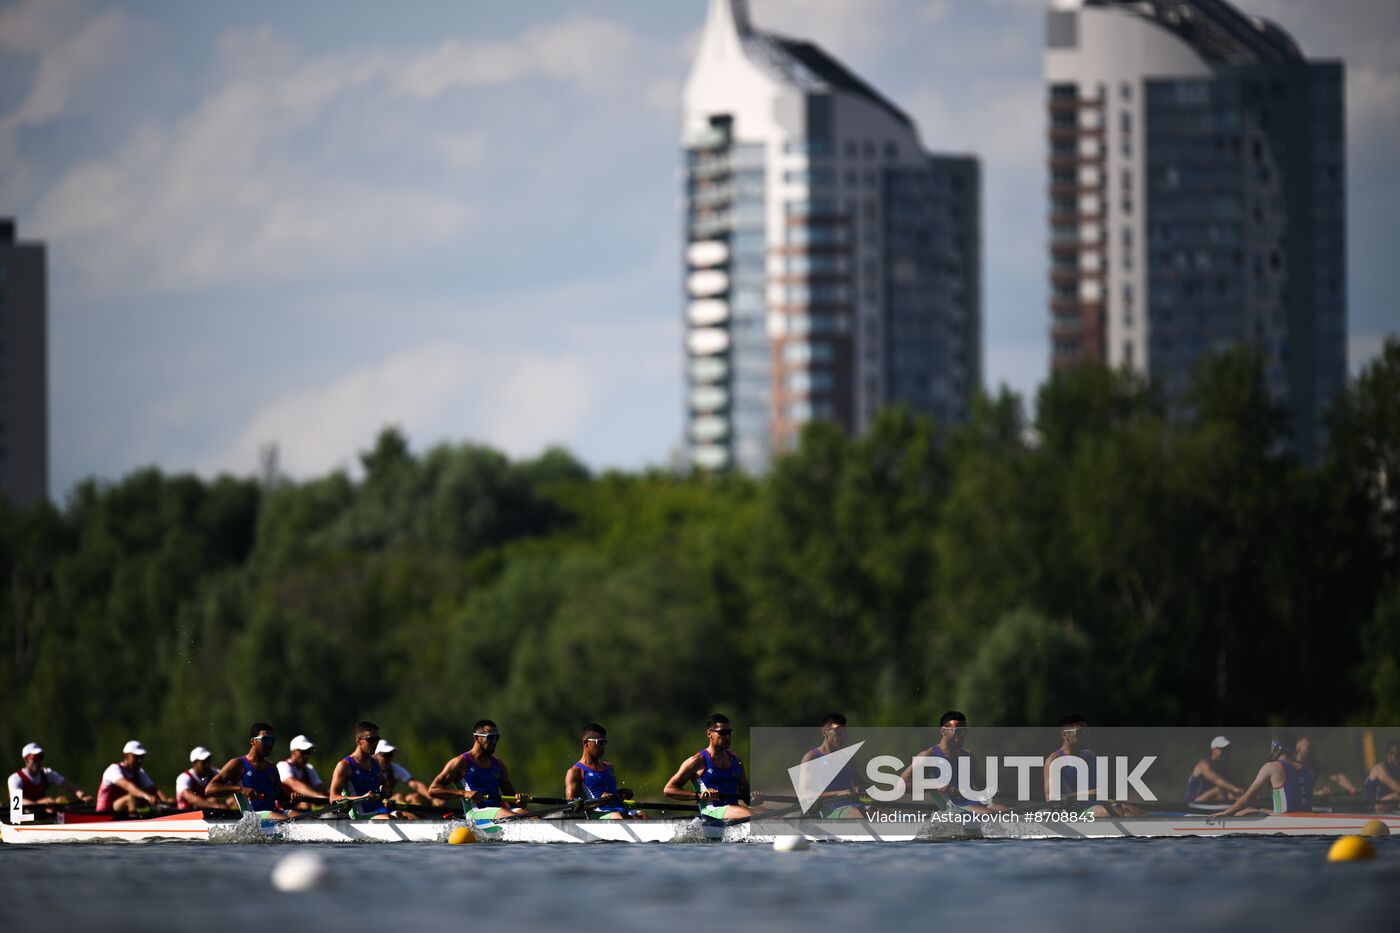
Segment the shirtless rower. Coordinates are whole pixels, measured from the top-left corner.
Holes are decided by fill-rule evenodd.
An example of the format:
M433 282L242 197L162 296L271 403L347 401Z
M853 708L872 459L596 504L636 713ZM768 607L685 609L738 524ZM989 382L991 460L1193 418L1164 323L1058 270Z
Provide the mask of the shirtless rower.
M1311 771L1291 759L1298 741L1293 733L1284 731L1275 734L1270 744L1270 760L1261 767L1255 779L1240 798L1223 810L1208 816L1206 820L1213 822L1224 817L1247 813L1267 813L1280 814L1312 811L1313 776ZM1271 811L1249 806L1250 800L1267 787L1272 790L1273 806Z
M386 795L384 775L373 753L381 741L378 726L370 721L360 721L355 727L355 750L336 763L330 784L332 800L352 800L351 817L357 819L386 820L392 818L383 801Z
M851 762L847 761L827 785L825 790L817 798L817 812L823 819L856 819L865 817L865 809L859 801L860 791ZM847 744L848 726L846 717L839 713L829 713L822 719L820 728L821 744L806 751L800 762L804 764L834 753Z
M50 768L44 766L45 749L32 741L22 748L22 767L8 777L8 798L12 801L18 796L25 806L38 805L62 805L70 801L59 792L66 790L72 793L79 801L90 802L93 798L72 781Z
M205 747L199 746L190 751L190 767L177 776L175 784L177 808L181 810L213 808L223 808L228 804L225 800L207 795L207 788L217 773L210 763L213 754Z
M264 818L279 821L287 818L286 808L291 802L292 794L281 782L271 756L276 740L272 727L267 722L253 723L249 733L249 750L245 755L231 758L205 787L205 796L218 797L229 795L242 795L246 797L252 809Z
M303 733L293 738L289 744L289 756L277 764L279 780L294 793L307 798L322 798L328 796L328 789L309 759L316 746ZM309 802L298 803L298 808L302 809L312 806Z
M475 820L491 820L506 816L526 813L529 796L515 791L507 767L494 753L501 736L499 727L490 719L482 719L473 726L473 744L469 750L449 760L430 785L429 793L432 798L462 798L469 817ZM509 806L504 801L505 796L514 798Z
M759 797L752 793L741 759L731 750L733 727L726 716L715 712L706 723L707 747L686 759L665 786L663 793L669 798L699 802L702 816L726 820L743 819L751 816L751 807L758 805Z
M96 808L97 812L113 812L136 813L142 803L155 807L163 803L173 803L170 797L161 791L141 766L147 749L137 740L130 740L124 745L122 760L112 764L104 771L97 795Z
M1366 810L1380 812L1395 808L1400 798L1400 740L1392 740L1387 747L1385 756L1369 771L1363 785L1362 795Z
M1237 800L1245 790L1231 780L1226 769L1231 743L1225 735L1219 735L1211 740L1207 757L1198 760L1188 778L1184 799L1189 804L1211 804Z
M1086 718L1079 714L1070 714L1062 718L1060 727L1061 745L1045 758L1044 791L1047 802L1058 803L1051 796L1051 762L1062 757L1076 757L1085 762L1088 787L1088 799L1079 799L1080 768L1062 766L1060 773L1061 801L1073 811L1092 814L1100 818L1143 817L1147 815L1142 809L1130 803L1104 799L1097 793L1096 778L1095 753L1084 746L1090 730Z
M590 807L586 812L590 818L607 819L648 818L644 811L628 808L622 802L632 796L631 788L618 788L612 764L603 759L608 743L606 728L596 723L588 723L582 729L582 747L579 759L565 773L565 799L573 800L603 801L600 805Z
M1008 808L1002 804L990 801L985 804L966 797L959 788L963 776L967 775L974 787L981 770L972 752L964 747L968 728L966 715L960 711L952 710L944 713L940 719L940 737L937 743L920 752L916 757L945 759L953 765L953 776L948 786L940 791L953 808L975 813L1005 812ZM907 786L912 786L912 776L915 765L912 761L901 775Z

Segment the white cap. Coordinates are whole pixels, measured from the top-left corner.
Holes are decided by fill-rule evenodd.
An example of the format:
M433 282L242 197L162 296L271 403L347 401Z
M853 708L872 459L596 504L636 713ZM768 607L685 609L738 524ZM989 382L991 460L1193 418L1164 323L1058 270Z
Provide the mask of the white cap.
M26 759L32 756L44 754L44 749L36 743L30 742L24 746L21 757Z
M290 750L310 750L314 748L314 744L303 733L294 737L291 741L289 745Z
M395 747L381 738L375 750L374 754L389 754L395 752Z
M191 750L189 759L192 763L198 761L207 759L212 757L212 753L206 748L202 746L198 746Z
M123 748L123 754L131 754L139 756L143 756L147 754L145 747L139 741L134 739L127 742Z
M1221 735L1215 737L1210 744L1210 749L1215 749L1228 747L1231 744L1225 736Z

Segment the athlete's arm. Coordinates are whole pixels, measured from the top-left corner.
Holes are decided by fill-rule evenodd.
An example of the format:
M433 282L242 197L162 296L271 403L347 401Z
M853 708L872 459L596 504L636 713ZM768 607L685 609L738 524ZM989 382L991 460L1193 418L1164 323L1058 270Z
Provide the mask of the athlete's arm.
M1349 794L1358 794L1359 790L1346 774L1340 772L1330 776L1330 779Z
M445 764L442 770L433 780L429 788L429 796L436 798L445 798L452 797L469 799L478 792L468 791L459 786L461 781L459 770L461 766L461 756L456 756Z
M697 792L686 786L697 778L700 773L699 763L701 759L700 753L696 753L685 760L678 770L668 781L663 790L663 794L672 799L691 801L698 799ZM711 788L703 792L699 796L714 796L715 792Z
M1198 766L1199 773L1217 787L1227 790L1238 795L1243 793L1243 789L1233 783L1213 769L1208 763L1203 761Z
M360 795L352 795L348 792L354 787L346 787L349 783L349 764L342 759L337 764L333 772L330 787L331 791L330 795L332 799L349 800L363 800L373 795L370 791Z
M1206 817L1208 821L1236 814L1247 807L1252 797L1266 786L1271 786L1272 776L1278 767L1276 762L1269 762L1262 766L1253 782L1241 797L1224 810Z
M309 797L324 796L324 788L318 788L305 781L295 777L290 766L285 762L280 762L277 766L278 775L281 782L293 793Z
M1400 793L1400 782L1393 777L1383 763L1376 766L1372 773L1372 777L1384 784L1396 793Z
M577 766L571 766L566 772L564 780L564 796L566 800L575 800L584 796L584 787L580 772Z
M913 775L916 764L921 759L929 758L933 757L933 747L931 746L913 755L910 763L900 775L905 784L906 794L911 793Z
M206 795L212 797L234 794L242 794L247 790L234 777L240 762L240 758L233 758L228 761L211 780L204 790Z
M150 803L156 803L158 798L147 790L141 787L135 782L125 778L121 778L112 783L116 786L124 789L131 795L139 798L145 800Z

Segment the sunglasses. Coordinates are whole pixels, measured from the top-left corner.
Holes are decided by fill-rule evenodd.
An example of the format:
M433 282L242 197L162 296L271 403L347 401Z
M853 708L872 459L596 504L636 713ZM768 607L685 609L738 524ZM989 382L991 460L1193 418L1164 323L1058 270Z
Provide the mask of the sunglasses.
M501 738L501 734L499 732L495 733L473 733L474 736L485 739L488 741L497 741Z
M276 743L276 737L271 735L261 735L256 737L256 741L269 745Z
M608 740L605 738L588 738L584 741L593 743L598 747L604 747L608 745Z
M732 735L733 731L733 728L725 728L721 729L715 729L711 731L718 735L723 737Z
M359 737L356 741L377 745L380 740L379 736L371 736Z

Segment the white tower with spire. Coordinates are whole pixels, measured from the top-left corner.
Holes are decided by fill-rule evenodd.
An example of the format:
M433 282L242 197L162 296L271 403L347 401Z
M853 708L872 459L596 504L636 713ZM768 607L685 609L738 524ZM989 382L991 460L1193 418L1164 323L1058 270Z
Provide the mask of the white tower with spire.
M815 44L755 29L743 0L710 0L705 28L684 91L683 143L686 162L687 441L693 464L704 469L764 470L775 453L792 446L802 426L814 420L836 421L853 434L866 428L883 405L903 402L944 422L962 419L980 379L981 325L979 177L976 159L926 154L913 123L899 108Z

